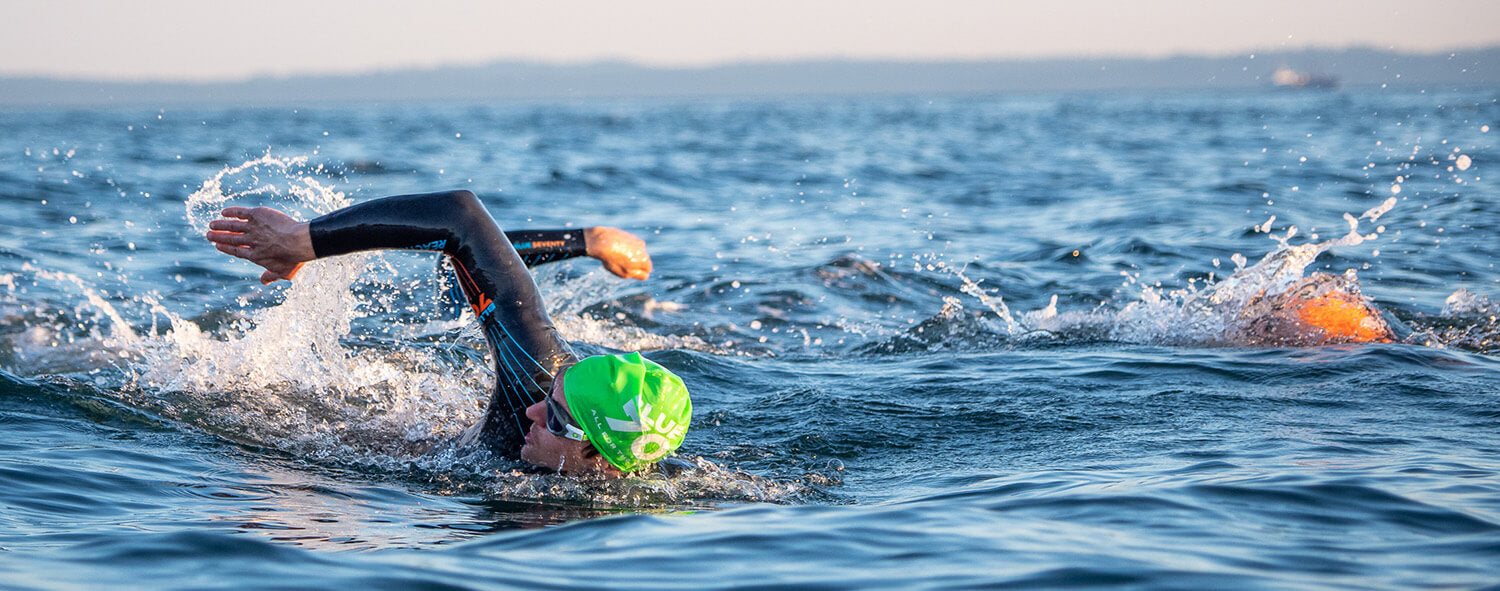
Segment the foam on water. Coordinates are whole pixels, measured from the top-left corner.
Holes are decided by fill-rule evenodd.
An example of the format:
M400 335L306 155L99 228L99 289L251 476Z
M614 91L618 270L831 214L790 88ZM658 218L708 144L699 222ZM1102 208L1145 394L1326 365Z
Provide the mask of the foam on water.
M1355 246L1377 238L1383 227L1365 235L1359 232L1360 219L1374 222L1397 205L1394 196L1356 217L1347 213L1343 216L1349 230L1345 235L1320 242L1290 243L1299 230L1291 225L1282 236L1270 235L1279 245L1252 265L1238 253L1232 257L1237 266L1229 276L1218 280L1211 277L1201 286L1192 281L1185 289L1169 289L1156 285L1144 285L1135 299L1118 306L1109 304L1087 311L1058 311L1055 294L1044 308L1014 316L997 289L986 289L966 275L964 268L940 267L961 280L960 292L975 298L1001 322L999 333L1011 338L1034 337L1040 334L1103 339L1144 344L1215 346L1256 344L1246 331L1263 315L1275 311L1253 305L1283 293L1306 278L1305 269L1321 254L1334 248ZM1359 301L1365 301L1351 268L1338 280L1312 277L1320 289L1339 291ZM955 318L961 316L962 302L950 297L936 318ZM1274 216L1255 229L1269 233L1274 222ZM1129 277L1127 285L1136 284L1136 277ZM915 331L925 331L929 327L919 326Z
M294 282L253 289L233 306L198 318L185 318L156 293L130 298L128 311L77 275L25 267L31 280L51 283L77 296L66 322L50 325L30 320L10 362L51 372L82 370L108 382L132 406L242 443L278 449L313 461L418 475L443 490L483 494L491 498L556 500L638 506L687 506L698 500L786 501L816 496L831 477L821 472L775 480L750 477L701 458L688 458L697 468L670 479L648 476L616 482L598 482L526 472L518 463L496 462L487 454L445 446L446 441L480 418L492 380L481 337L466 310L457 320L413 312L421 294L441 291L400 267L399 256L368 253L310 262ZM1378 238L1358 231L1361 219L1373 222L1396 205L1394 197L1356 217L1345 213L1349 233L1327 241L1292 244L1295 226L1275 238L1279 246L1252 265L1238 254L1233 274L1176 290L1144 285L1133 299L1084 311L1059 310L1056 295L1043 309L1015 314L998 289L940 262L927 267L960 279L955 293L943 296L943 310L874 350L939 350L1038 339L1102 339L1148 344L1217 346L1247 344L1240 330L1258 298L1288 290L1320 253ZM185 202L187 225L200 234L226 205L271 205L305 219L350 203L319 168L308 166L305 159L267 155L219 171ZM701 335L665 335L644 330L624 318L600 317L591 307L610 298L618 283L601 272L576 273L566 266L538 269L537 278L559 330L572 342L614 350L690 350L719 355L775 354L775 350L716 345ZM640 295L628 309L641 315L682 313L686 305ZM1361 298L1352 275L1325 286ZM1472 297L1451 306L1458 315L1488 309ZM965 311L961 294L976 299L984 313ZM9 290L16 290L17 276L0 281ZM1275 217L1256 227L1269 234Z
M432 349L353 348L341 341L349 336L356 303L352 288L371 256L353 256L308 264L280 304L252 311L217 334L208 333L157 304L154 311L167 319L168 328L137 347L141 361L131 367L131 390L144 405L166 401L201 414L194 418L226 436L322 459L379 463L386 457L401 459L420 455L443 438L451 436L481 416L483 400L473 394L483 387L484 375L467 365L453 362Z
M729 470L701 458L684 458L689 469L671 479L649 474L612 482L530 473L517 462L497 460L482 450L453 448L448 441L481 418L493 381L480 335L467 311L458 319L402 318L396 312L413 309L411 292L439 293L421 280L413 280L381 253L363 253L309 262L294 281L256 289L270 305L251 305L246 295L219 318L184 318L157 294L143 294L127 301L150 320L133 322L80 276L26 267L32 281L48 282L76 296L69 319L49 331L38 324L18 340L10 363L54 373L77 369L94 376L132 407L242 443L281 450L320 463L402 473L424 478L441 490L483 494L490 498L537 499L617 506L687 506L699 501L747 500L783 503L812 493L804 479L827 480L817 475L774 481ZM270 205L304 219L350 203L301 158L279 158L269 154L216 173L186 201L186 216L193 231L202 233L224 207ZM596 272L567 277L553 270L538 277L561 332L572 341L621 350L691 349L712 352L716 349L695 336L661 336L578 312L609 293L609 282ZM13 290L18 278L8 274L3 284ZM55 356L72 365L59 369ZM367 330L371 320L382 330Z
M1423 318L1424 322L1406 340L1410 342L1435 347L1450 347L1481 351L1494 351L1500 348L1500 304L1488 297L1472 293L1464 288L1460 288L1445 299L1444 307L1436 317Z
M1246 266L1244 257L1235 254L1236 269L1230 276L1218 281L1211 279L1202 289L1191 283L1186 289L1166 290L1156 286L1144 286L1138 301L1127 304L1115 317L1111 331L1113 338L1128 342L1174 344L1247 345L1242 330L1256 321L1256 315L1247 315L1253 302L1283 293L1304 278L1304 271L1319 255L1333 248L1355 246L1378 237L1378 232L1363 235L1359 231L1359 219L1374 221L1395 206L1396 198L1389 198L1379 205L1366 211L1357 218L1346 212L1343 216L1350 230L1343 236L1321 242L1291 244L1290 240L1297 234L1297 228L1291 225L1283 236L1271 235L1280 245L1253 265ZM1362 301L1351 269L1345 276L1350 280L1344 287L1347 294ZM1262 226L1269 231L1271 221Z
M542 266L533 270L534 277L546 301L548 312L558 329L570 342L583 343L620 351L652 351L672 349L688 350L724 355L737 353L693 335L665 335L653 333L632 325L615 322L624 318L602 318L587 312L587 308L595 302L609 299L619 283L617 278L597 270L581 274L569 273L562 265ZM648 296L638 307L647 315L658 311L673 312L682 310L685 306L675 302L661 302ZM470 319L471 312L463 306L463 318Z
M481 415L484 372L437 348L358 348L347 345L352 323L363 316L355 289L377 257L365 254L308 263L297 282L266 289L280 303L252 308L245 299L222 315L230 318L184 319L155 293L112 299L77 275L23 266L31 285L45 284L73 298L47 310L31 304L32 315L21 320L28 329L14 341L9 365L31 373L83 373L102 385L112 387L132 405L245 443L276 448L318 459L335 458L354 463L379 463L414 458ZM304 216L348 204L346 197L321 183L300 159L282 159L269 155L226 169L204 183L186 203L188 221L199 232L227 205L269 203ZM18 279L12 275L6 280L13 291Z
M10 232L0 233L0 441L1 567L8 585L101 587L283 586L593 586L708 587L1073 586L1341 588L1483 587L1498 578L1490 557L1500 545L1494 342L1480 354L1399 344L1298 349L1200 348L1238 340L1219 325L1257 314L1255 279L1223 291L1230 316L1203 293L1280 249L1290 219L1305 229L1287 244L1319 243L1346 234L1338 214L1380 204L1399 174L1400 203L1376 242L1324 252L1290 277L1327 276L1326 288L1347 294L1346 266L1381 308L1441 345L1493 336L1497 276L1486 246L1495 233L1494 135L1474 132L1500 115L1492 91L1351 91L1337 93L994 97L715 101L188 108L159 115L134 108L16 112L6 120L0 186ZM508 225L607 221L644 232L659 268L652 282L618 281L584 259L537 268L546 299L579 353L662 345L661 361L681 367L698 400L686 474L600 482L548 474L445 445L426 409L476 413L488 385L481 338L435 301L434 254L371 254L351 285L327 267L317 284L259 287L256 267L213 250L183 216L186 197L223 168L256 158L261 147L349 165L325 176L268 165L221 178L227 204L291 206L302 176L355 195L468 186ZM456 407L420 387L470 382ZM842 494L853 506L768 507ZM265 326L296 310L339 318L295 318L317 326ZM1133 321L1166 325L1131 336L1145 345L1114 342ZM934 263L972 261L957 278ZM278 381L271 367L295 368L295 381ZM891 339L893 355L864 348ZM1034 146L1064 146L1038 159ZM1120 316L1133 303L1144 319Z

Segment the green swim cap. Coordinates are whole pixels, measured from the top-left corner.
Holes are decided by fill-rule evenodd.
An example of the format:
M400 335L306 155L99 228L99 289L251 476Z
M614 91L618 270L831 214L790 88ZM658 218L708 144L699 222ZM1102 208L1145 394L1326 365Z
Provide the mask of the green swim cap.
M684 439L691 417L691 402L686 388L680 378L659 364L643 358L638 352L625 355L603 355L587 357L570 368L564 374L564 393L570 412L588 436L589 440L608 462L624 472L631 472L665 457L679 446Z

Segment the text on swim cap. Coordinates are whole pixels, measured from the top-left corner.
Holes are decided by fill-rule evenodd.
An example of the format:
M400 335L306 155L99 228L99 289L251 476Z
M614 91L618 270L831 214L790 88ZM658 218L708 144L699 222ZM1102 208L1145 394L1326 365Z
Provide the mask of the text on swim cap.
M638 396L629 400L622 406L622 411L632 420L628 421L605 417L608 426L614 431L648 433L632 442L632 452L639 460L652 461L666 455L668 441L675 439L679 440L685 436L686 426L680 424L660 413L654 413L652 405L643 401ZM649 451L645 448L651 443L656 443L658 448Z

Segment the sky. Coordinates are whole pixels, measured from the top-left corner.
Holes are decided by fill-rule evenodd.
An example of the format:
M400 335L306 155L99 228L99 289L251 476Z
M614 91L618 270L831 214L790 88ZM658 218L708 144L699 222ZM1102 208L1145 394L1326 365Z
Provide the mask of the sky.
M830 59L967 60L1118 56L1221 55L1287 49L1361 46L1427 53L1500 44L1500 1L1322 0L1058 0L1047 2L916 0L648 0L574 1L332 0L180 1L0 0L0 76L200 81L306 74L345 73L516 60L571 63L608 60L680 68L727 63Z

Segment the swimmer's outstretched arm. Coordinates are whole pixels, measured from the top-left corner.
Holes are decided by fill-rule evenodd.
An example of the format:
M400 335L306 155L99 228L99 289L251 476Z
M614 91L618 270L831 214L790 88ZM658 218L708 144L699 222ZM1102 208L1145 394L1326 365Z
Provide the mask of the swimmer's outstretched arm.
M282 212L268 207L230 207L221 212L222 218L210 223L210 230L206 236L221 252L248 260L267 269L260 278L264 285L282 279L292 280L303 264L316 258L307 222L299 222ZM642 240L630 233L613 227L596 226L573 231L519 231L507 233L507 237L517 248L523 259L531 265L574 257L567 244L553 245L543 243L562 240L569 232L581 232L584 244L584 254L600 261L609 272L624 278L646 280L652 270L652 263Z
M551 390L554 377L577 360L547 314L544 302L520 255L474 193L460 190L440 193L393 196L355 204L302 224L283 213L269 208L229 208L223 211L225 218L211 222L208 237L222 251L265 266L262 282L293 278L305 261L361 251L393 249L441 252L451 260L458 283L483 332L494 362L495 388L491 393L484 420L473 434L501 455L516 456L532 423L524 410L542 399Z

